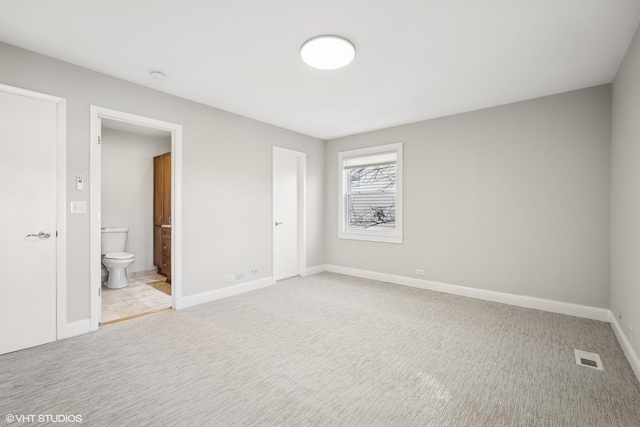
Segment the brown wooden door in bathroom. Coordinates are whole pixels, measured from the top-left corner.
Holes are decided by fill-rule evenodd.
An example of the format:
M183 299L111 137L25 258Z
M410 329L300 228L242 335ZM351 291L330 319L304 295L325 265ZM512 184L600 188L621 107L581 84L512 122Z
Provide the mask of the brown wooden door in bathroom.
M157 156L159 157L154 157L154 191L153 214L153 223L158 226L162 225L163 217L163 201L161 196L162 194L163 181L161 163L161 156Z
M153 207L154 225L167 225L171 223L171 153L166 153L154 158L154 203Z
M171 224L171 157L171 153L167 153L161 156L161 162L163 185L162 201L163 207L163 224Z
M170 281L171 273L171 260L170 245L167 251L164 247L163 239L168 235L171 236L171 208L172 204L171 197L171 153L166 153L154 158L154 261L154 265L158 268L158 272L167 276Z

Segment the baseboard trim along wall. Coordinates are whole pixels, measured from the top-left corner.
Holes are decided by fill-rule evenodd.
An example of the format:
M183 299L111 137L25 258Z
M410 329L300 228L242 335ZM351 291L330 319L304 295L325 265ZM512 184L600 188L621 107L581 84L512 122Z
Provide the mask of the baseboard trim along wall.
M350 268L332 265L324 265L324 271L381 281L402 285L479 299L539 310L596 320L610 323L615 334L631 367L640 382L640 359L626 337L614 314L608 309L587 306L533 297L523 296L460 286L431 281ZM315 267L316 272L320 272L318 267Z
M85 319L80 321L68 322L66 325L65 332L65 336L61 337L58 337L58 339L69 338L81 335L87 333L91 331L91 319Z
M413 287L479 299L562 314L607 322L609 321L609 309L586 306L534 297L523 296L487 290L448 284L426 280L369 271L333 265L325 265L325 271L332 272Z
M273 285L273 278L270 277L240 284L193 295L182 297L181 309L182 309L228 297L248 292Z
M610 310L609 315L610 315L609 322L631 367L640 382L640 359L634 350L631 344L627 338L615 315Z
M318 265L318 266L307 268L302 277L320 273L326 271L326 265Z
M320 265L306 269L304 276L316 274L326 271L407 286L501 303L606 322L610 323L614 332L629 363L636 376L640 382L640 359L629 342L615 315L608 309L599 308L533 297L523 296L418 279L333 265ZM272 277L257 280L182 298L182 308L192 307L204 303L241 294L273 285L274 281ZM66 323L65 336L57 339L74 337L90 332L90 319Z

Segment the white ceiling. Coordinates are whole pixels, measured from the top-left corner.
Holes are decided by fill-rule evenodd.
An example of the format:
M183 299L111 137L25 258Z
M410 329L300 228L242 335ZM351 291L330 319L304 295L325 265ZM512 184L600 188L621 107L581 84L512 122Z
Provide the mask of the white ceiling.
M5 42L159 90L313 136L328 139L547 95L611 82L640 19L640 0L321 0L101 0L0 0L0 40ZM358 49L355 61L343 70L323 71L309 68L299 58L299 48L304 41L320 34L334 34L350 39ZM163 82L154 81L148 73L158 69L169 77Z

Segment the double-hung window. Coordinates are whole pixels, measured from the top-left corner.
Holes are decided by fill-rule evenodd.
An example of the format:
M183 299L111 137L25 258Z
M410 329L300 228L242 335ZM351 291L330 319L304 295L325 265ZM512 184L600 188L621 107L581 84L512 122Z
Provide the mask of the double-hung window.
M339 238L365 240L393 243L402 243L402 143L385 145L341 152L339 154L340 185L339 220Z

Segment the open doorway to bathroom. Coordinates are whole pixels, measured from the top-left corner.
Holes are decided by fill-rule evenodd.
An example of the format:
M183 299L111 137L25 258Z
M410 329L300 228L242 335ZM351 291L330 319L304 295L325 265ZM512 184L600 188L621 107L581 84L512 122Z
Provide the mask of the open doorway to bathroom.
M171 308L170 262L171 191L171 132L103 118L101 133L101 255L102 259L101 276L102 287L101 316L100 325L112 323ZM158 257L156 247L167 255ZM169 239L162 239L162 233Z
M181 190L181 126L148 118L91 106L91 127L92 143L90 151L91 162L90 181L91 213L91 329L95 330L100 326L180 306L181 288Z

